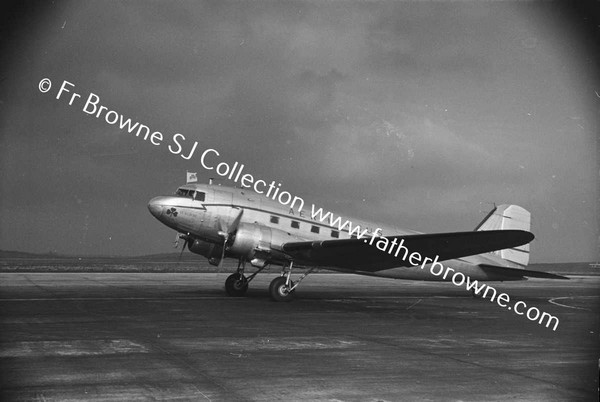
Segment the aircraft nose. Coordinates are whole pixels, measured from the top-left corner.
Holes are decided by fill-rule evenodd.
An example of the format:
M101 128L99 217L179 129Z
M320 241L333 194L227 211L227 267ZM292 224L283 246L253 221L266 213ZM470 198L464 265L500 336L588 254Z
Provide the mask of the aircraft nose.
M148 204L148 208L150 212L154 217L158 218L162 215L163 207L159 200L160 197L156 197L152 199L151 199Z

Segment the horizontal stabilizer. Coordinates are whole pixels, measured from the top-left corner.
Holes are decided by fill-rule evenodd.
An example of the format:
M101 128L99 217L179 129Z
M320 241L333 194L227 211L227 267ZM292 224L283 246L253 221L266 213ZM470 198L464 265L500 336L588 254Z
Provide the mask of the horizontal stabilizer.
M558 279L564 279L568 280L570 278L560 275L539 271L501 267L492 265L484 264L479 264L478 266L487 273L501 275L512 278L532 277L535 278Z
M520 246L529 242L534 239L534 235L530 232L518 230L494 230L484 231L389 236L372 238L316 241L294 242L287 243L282 246L282 250L299 262L314 266L334 267L373 272L396 267L420 265L420 261L412 264L408 261L411 253L418 253L423 258L437 259L441 261L485 253L496 250Z

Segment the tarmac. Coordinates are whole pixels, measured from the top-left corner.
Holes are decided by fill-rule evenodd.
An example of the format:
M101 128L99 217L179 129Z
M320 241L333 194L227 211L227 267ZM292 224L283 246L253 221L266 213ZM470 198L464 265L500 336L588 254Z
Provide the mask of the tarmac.
M1 273L0 278L0 401L56 401L154 401L158 400L229 401L588 401L598 400L600 276L577 276L568 281L543 280L490 284L510 295L557 317L561 321L555 331L486 300L472 298L464 289L445 283L410 282L341 274L313 274L298 288L294 302L274 303L268 296L268 284L276 274L257 275L245 297L234 298L224 295L225 274L153 273Z

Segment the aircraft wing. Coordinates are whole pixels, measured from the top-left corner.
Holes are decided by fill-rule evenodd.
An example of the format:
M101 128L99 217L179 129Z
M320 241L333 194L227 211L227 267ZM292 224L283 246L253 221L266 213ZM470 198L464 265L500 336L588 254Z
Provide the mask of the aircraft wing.
M439 261L452 259L520 246L528 243L534 239L534 235L528 231L516 230L493 230L489 231L479 231L375 237L372 245L368 244L371 238L316 241L290 242L282 245L282 250L301 264L310 266L335 267L343 269L374 272L395 267L412 266L408 261L411 253L418 252L422 258L421 262L426 257L433 259L437 256ZM398 246L390 248L395 238L395 244L401 244L408 249L407 259L403 260L405 252L403 248L395 257ZM386 242L383 238L387 239L387 247L383 247ZM379 244L383 251L375 246Z

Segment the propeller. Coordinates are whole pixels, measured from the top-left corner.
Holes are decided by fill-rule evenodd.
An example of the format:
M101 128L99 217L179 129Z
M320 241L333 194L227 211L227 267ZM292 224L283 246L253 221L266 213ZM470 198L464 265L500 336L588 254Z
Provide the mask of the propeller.
M190 239L189 235L185 235L178 232L176 235L176 239L174 243L174 248L177 248L179 244L179 240L183 238L184 240L178 260L181 261L181 258L184 251L190 240Z
M223 222L219 219L218 223L219 225L219 235L223 237L223 243L221 257L218 264L217 271L219 275L221 275L225 257L225 252L229 244L230 239L234 238L236 233L243 214L244 209L240 209L237 215L229 227L225 231Z

